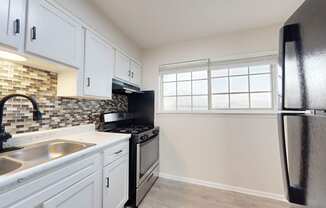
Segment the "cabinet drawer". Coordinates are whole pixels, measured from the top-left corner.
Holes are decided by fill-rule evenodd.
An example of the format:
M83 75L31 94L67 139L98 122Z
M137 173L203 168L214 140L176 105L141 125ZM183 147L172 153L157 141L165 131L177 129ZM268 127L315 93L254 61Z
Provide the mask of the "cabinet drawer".
M104 150L104 166L105 166L111 163L125 155L129 153L129 141L124 141L126 142L122 142L114 146L107 148L109 149Z

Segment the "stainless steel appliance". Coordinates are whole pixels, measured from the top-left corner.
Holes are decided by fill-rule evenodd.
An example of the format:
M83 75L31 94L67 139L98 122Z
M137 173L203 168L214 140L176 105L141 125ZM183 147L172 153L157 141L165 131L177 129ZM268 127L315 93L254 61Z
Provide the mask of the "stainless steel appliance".
M158 178L159 170L159 128L149 124L139 124L139 118L136 114L128 113L110 113L106 114L103 114L102 121L103 121L100 130L103 131L110 132L131 134L130 145L130 153L129 176L129 200L127 204L130 207L137 207L146 195Z
M326 207L326 130L326 18L326 0L306 0L303 4L290 18L281 30L280 51L280 64L282 71L282 91L281 108L279 114L279 127L282 163L285 186L287 195L290 202L306 205L311 208L317 208Z

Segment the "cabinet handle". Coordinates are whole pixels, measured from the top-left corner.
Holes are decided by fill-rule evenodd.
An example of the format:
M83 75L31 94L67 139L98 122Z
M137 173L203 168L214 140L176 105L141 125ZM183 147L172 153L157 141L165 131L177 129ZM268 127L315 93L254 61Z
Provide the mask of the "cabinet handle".
M106 179L106 187L109 188L110 188L110 178L108 176Z
M15 34L19 34L20 32L20 26L21 28L20 23L20 19L16 19L14 22L14 32Z
M129 69L128 73L128 77L132 76L131 75L131 71Z
M91 83L91 81L90 77L87 77L87 87L90 87Z
M130 73L133 75L131 75L133 79L134 77L134 72Z
M117 155L123 152L123 150L120 150L116 152L113 154Z
M36 26L33 26L31 30L31 38L32 40L36 40L37 36Z

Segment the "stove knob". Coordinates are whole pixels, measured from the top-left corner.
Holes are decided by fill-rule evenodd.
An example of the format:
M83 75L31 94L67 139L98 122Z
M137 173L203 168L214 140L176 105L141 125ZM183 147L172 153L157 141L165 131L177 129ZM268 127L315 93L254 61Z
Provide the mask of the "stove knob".
M148 136L146 135L144 135L139 138L141 139L139 140L144 141L148 139Z
M159 134L159 130L153 130L152 133L154 135L158 135Z

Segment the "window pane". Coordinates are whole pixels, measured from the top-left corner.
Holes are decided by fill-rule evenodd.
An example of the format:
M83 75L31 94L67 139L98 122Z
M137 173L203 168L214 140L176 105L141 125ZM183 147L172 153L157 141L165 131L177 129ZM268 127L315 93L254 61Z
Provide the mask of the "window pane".
M172 111L176 110L176 97L164 97L163 100L163 107L165 111Z
M173 83L163 83L163 95L166 96L175 96L176 94L176 82L171 82Z
M191 95L191 81L184 81L182 82L178 82L177 85L177 91L178 95Z
M245 108L249 108L249 94L245 93L246 94L231 94L230 97L230 107L233 108L240 108L238 109Z
M269 65L259 65L255 66L251 66L249 67L250 73L251 74L267 73L270 73L271 71L271 66Z
M163 75L163 82L177 81L176 80L176 74L167 74Z
M263 75L251 75L250 78L250 91L254 92L259 91L271 91L271 75L269 74Z
M192 94L195 95L207 95L208 93L208 81L206 80L200 80L198 81L193 81L192 84Z
M193 110L208 110L208 96L194 96L193 99Z
M212 70L211 72L211 76L214 77L223 77L228 76L228 69L220 69L216 70Z
M229 89L228 82L228 77L224 77L226 78L218 78L212 79L212 93L228 93Z
M251 93L250 97L251 101L251 107L254 108L272 108L272 102L271 93Z
M237 68L231 68L230 71L230 76L235 75L244 75L248 74L248 67L241 67Z
M240 76L238 77L230 77L230 92L248 92L248 76Z
M192 72L192 78L193 80L198 79L207 79L208 75L207 70L203 70L205 71L200 71Z
M191 80L191 72L188 72L184 73L178 73L177 75L177 79L178 81L187 80Z
M229 108L229 95L225 94L227 95L213 95L212 98L212 108L215 109L224 109Z
M177 109L181 111L187 111L191 110L191 96L185 96L181 97L176 98L178 99L177 102Z

